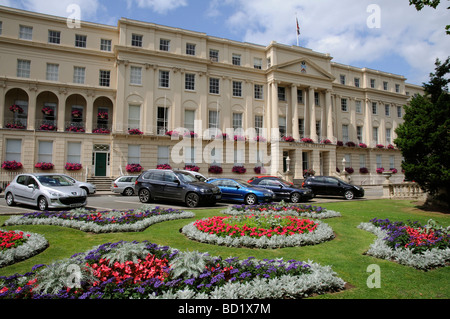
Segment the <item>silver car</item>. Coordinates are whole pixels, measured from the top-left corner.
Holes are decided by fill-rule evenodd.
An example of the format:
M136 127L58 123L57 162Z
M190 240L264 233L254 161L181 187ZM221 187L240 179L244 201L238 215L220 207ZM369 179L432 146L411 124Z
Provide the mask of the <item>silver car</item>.
M75 208L87 206L87 194L85 190L74 185L60 174L20 174L5 188L5 198L7 205L12 206L17 203L37 206L39 210L46 210L49 208Z
M112 182L110 190L115 193L119 193L125 196L131 196L135 194L134 190L135 184L135 182L138 176L121 176L114 181Z
M65 174L60 174L63 176L75 185L85 190L88 195L91 195L96 193L96 187L94 184L86 182L82 182L77 180L70 176Z

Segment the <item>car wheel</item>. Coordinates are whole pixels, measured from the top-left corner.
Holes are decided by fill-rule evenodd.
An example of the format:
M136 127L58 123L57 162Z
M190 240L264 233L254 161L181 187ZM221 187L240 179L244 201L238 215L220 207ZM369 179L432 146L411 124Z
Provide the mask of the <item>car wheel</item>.
M198 194L194 193L188 193L185 201L187 206L193 208L198 206L200 199Z
M41 196L41 197L38 198L38 209L42 211L44 211L48 209L48 203L46 199L46 198Z
M123 193L123 195L128 196L132 196L134 194L134 190L131 188L126 188Z
M89 190L85 187L81 187L81 189L86 191L87 196L91 195L90 194Z
M292 194L291 195L290 201L293 203L297 203L300 202L301 198L301 195L299 193L295 192Z
M151 195L149 190L145 189L143 189L139 191L139 200L143 203L149 203L151 199Z
M248 205L253 205L257 203L257 199L256 195L252 194L248 194L245 198L245 204Z
M13 193L7 193L6 196L6 204L9 206L13 206L15 205L14 198L12 194Z
M345 190L344 197L348 200L352 200L354 197L354 193L352 191L348 190L346 192Z

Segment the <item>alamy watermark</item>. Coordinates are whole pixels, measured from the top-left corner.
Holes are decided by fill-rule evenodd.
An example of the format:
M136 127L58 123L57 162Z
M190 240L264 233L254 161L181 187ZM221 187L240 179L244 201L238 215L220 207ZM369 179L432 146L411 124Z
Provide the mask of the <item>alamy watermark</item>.
M367 27L371 29L380 29L381 27L381 9L379 5L375 4L370 4L367 8L367 13L371 13L367 19Z
M367 272L372 274L368 276L368 277L366 281L367 287L371 289L376 288L381 288L381 270L380 266L375 264L372 264L367 267Z
M66 21L67 21L67 27L71 29L77 28L81 28L81 9L79 5L75 4L71 4L66 8L66 12L69 13L69 14Z

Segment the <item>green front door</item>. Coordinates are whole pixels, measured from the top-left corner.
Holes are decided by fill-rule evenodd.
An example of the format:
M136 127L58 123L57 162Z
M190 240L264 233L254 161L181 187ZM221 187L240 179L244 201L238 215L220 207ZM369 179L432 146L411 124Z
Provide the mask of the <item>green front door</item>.
M107 153L95 153L95 176L106 176L107 170Z

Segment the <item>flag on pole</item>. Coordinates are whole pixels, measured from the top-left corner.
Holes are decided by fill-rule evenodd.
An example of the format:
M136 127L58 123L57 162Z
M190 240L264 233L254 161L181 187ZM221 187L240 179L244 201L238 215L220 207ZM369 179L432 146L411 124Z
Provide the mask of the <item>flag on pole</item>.
M300 28L298 20L298 18L296 18L297 35L297 46L299 46L299 38L301 31L300 33Z

